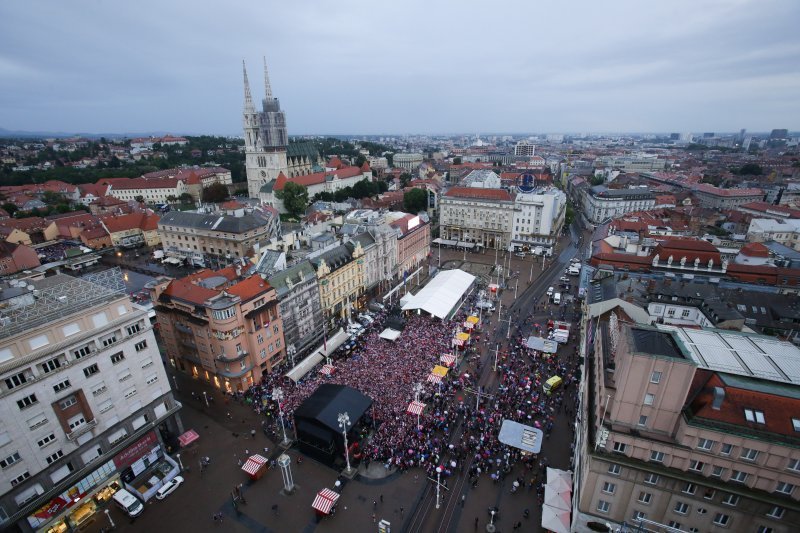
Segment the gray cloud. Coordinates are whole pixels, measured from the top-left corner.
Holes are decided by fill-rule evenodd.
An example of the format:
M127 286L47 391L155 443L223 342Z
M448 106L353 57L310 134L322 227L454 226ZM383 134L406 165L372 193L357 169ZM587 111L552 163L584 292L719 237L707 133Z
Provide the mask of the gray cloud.
M254 95L262 95L261 55L268 57L272 85L288 115L290 133L473 132L508 131L679 131L800 128L800 38L793 27L800 18L800 4L794 1L677 0L672 2L523 1L369 2L361 0L276 2L244 1L225 2L193 1L117 3L85 0L68 2L0 2L0 127L31 130L150 131L240 134L242 105L241 60L246 58Z

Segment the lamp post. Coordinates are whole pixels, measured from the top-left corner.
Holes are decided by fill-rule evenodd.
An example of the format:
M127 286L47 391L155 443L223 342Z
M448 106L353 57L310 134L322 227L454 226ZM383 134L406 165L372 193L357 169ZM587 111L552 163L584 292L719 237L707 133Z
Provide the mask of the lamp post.
M493 523L494 517L496 513L496 511L493 507L490 511L491 519L490 517L490 522L486 527L486 531L489 533L493 533L496 529Z
M291 460L289 456L284 453L278 458L277 462L281 469L284 485L284 489L285 493L291 493L294 489L294 485L293 478L290 466L291 464Z
M111 529L115 529L115 524L113 520L110 515L110 511L107 509L104 510L104 511L109 521Z
M420 395L423 389L423 387L421 383L417 382L418 383L415 383L412 389L415 395L415 401L419 401ZM419 430L420 424L420 413L418 413L417 416L417 427Z
M179 464L180 471L184 471L182 470L184 469L182 464L181 457L180 453L176 454L176 456L177 459Z
M177 381L177 378L175 374L172 375L172 376L176 392L177 391L179 390L179 389Z
M437 477L437 483L436 500L436 504L435 508L438 509L440 508L440 485L441 487L440 478L442 470L442 469L441 465L436 467Z
M276 387L273 391L272 395L272 399L278 404L279 412L279 417L283 434L283 440L281 444L285 446L288 446L290 442L287 436L284 422L282 414L282 407L281 403L284 398L284 393L281 388Z
M350 426L350 421L349 414L346 412L342 413L339 413L337 418L339 427L341 428L343 433L346 462L347 467L345 473L350 474L352 470L349 459L349 450L348 445L347 432Z
M207 394L207 392L205 391L203 391L203 395L206 406L208 407L209 405Z
M499 350L499 343L497 343L496 347L495 354L494 371L497 371L498 356Z

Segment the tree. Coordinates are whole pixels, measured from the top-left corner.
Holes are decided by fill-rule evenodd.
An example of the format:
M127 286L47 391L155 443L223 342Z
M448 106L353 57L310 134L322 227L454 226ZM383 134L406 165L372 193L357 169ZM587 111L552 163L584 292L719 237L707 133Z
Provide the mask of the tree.
M180 202L184 204L188 204L193 202L193 197L188 193L182 193L179 197Z
M9 203L5 203L1 206L9 215L9 216L13 217L14 215L18 210L17 206L15 204L8 202Z
M403 204L405 211L413 214L427 209L428 197L428 192L424 189L414 188L404 194Z
M741 175L763 175L763 170L761 166L757 164L753 163L747 163L740 168L738 173Z
M367 161L366 157L362 154L359 154L356 159L354 165L355 166L360 167Z
M227 188L223 183L216 182L203 189L201 198L203 202L212 203L218 203L227 200L228 196L228 192Z
M41 197L42 202L48 205L55 205L66 202L66 200L62 194L56 192L50 191L45 191Z
M285 209L293 216L298 217L304 213L308 203L308 192L306 187L292 182L287 182L282 191L276 191L276 196L283 201Z
M455 165L460 165L462 162L462 158L460 157L454 157L452 163Z
M411 173L405 172L400 175L400 182L402 187L405 187L412 178L412 177Z
M134 198L135 200L135 201L139 203L143 203L144 202L144 198L142 195L138 195Z

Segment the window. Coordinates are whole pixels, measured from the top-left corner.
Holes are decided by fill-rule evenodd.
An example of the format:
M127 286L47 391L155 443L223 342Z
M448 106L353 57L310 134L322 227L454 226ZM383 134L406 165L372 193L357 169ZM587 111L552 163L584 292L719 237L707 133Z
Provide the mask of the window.
M747 461L756 461L759 454L757 450L746 448L742 448L740 458Z
M745 483L749 475L749 474L746 473L741 471L735 470L734 470L731 475L730 480L732 482L736 482Z
M613 451L619 453L625 453L627 446L625 443L619 442L614 442Z
M137 323L126 327L126 330L128 336L133 335L141 331L141 324Z
M37 441L38 447L42 448L55 441L56 439L54 433L52 433L42 438Z
M785 508L778 506L774 506L767 514L768 517L776 519L780 519L784 516L785 512Z
M647 515L644 511L634 510L632 517L633 521L635 522L646 519Z
M800 471L800 459L796 458L790 458L788 462L787 469L795 471Z
M266 359L266 354L267 356L266 349L262 348L259 353L261 360Z
M113 364L117 364L125 359L124 353L122 352L118 352L112 355L111 354L110 359Z
M23 410L32 405L38 403L38 401L35 394L31 394L19 400L17 400L17 404L20 410Z
M149 385L154 383L158 380L158 376L157 374L153 374L146 378L146 384Z
M91 345L87 345L73 352L75 359L79 359L88 355L91 353Z
M761 411L750 409L744 409L745 417L748 422L761 424L765 424L765 420L764 413Z
M704 492L703 498L707 500L711 500L713 499L715 494L715 490L714 489L706 488ZM704 514L705 510L703 510ZM700 510L697 511L700 512Z
M127 400L137 394L137 391L135 387L133 387L125 391L124 395Z
M652 494L647 492L642 491L639 495L638 500L638 502L645 504L649 504L652 500Z
M799 432L800 432L800 419L794 418L792 418L792 422L794 431Z
M258 334L257 337L257 343L259 344L263 344L264 340L264 338L262 334Z
M686 493L687 494L694 495L696 491L697 487L696 484L692 483L687 483L682 492Z
M738 503L740 498L738 495L730 494L726 494L722 501L723 504L735 507Z
M16 463L21 460L20 454L18 452L14 452L14 453L5 458L0 461L0 468L4 469Z
M144 339L143 341L137 342L134 346L136 352L139 352L147 348L147 343Z
M698 449L708 451L712 450L713 446L715 442L712 440L701 438L698 441L697 447Z
M662 376L662 372L658 371L653 371L651 375L650 382L656 384L660 383L661 378Z
M234 317L236 314L234 307L230 307L222 310L217 310L213 312L213 318L216 320L225 320Z
M48 465L52 464L59 459L64 455L62 450L59 450L45 458L47 459L46 460Z
M30 473L27 471L22 474L11 480L10 485L15 486L22 482L26 479L30 477Z
M726 469L721 466L713 466L711 476L720 478L724 474L725 470Z
M117 342L116 334L112 334L101 341L102 342L102 346L105 347L109 346Z
M676 513L684 515L688 513L689 509L689 505L683 502L677 502L673 510Z
M654 394L649 393L645 394L645 395L643 403L647 406L651 406L654 404L654 400L655 398Z
M778 482L775 491L776 492L784 494L791 495L794 489L794 485L789 483L783 482Z
M687 318L690 314L690 310L688 309L686 309L682 311L682 318Z
M729 516L722 513L717 513L713 519L713 523L716 525L723 526L727 526L728 525L730 521L730 517Z
M680 530L681 528L681 523L677 522L673 520L671 520L667 523L668 527Z
M723 444L722 445L720 451L721 456L722 455L730 455L732 451L733 447L731 444L725 444L727 443Z
M657 484L659 480L659 476L655 474L651 473L649 473L645 475L644 482L645 483L653 485Z
M611 510L610 509L611 506L609 502L603 500L599 500L598 503L597 507L597 511L603 513L607 513Z
M764 526L759 526L758 530L757 528L757 533L773 533L773 528Z
M608 473L614 475L620 475L622 470L620 465L616 464L611 464L608 469Z
M12 390L14 388L24 384L28 381L28 378L24 372L22 372L5 379L5 382L8 390Z
M639 426L644 427L646 426L648 418L646 415L640 415L639 421L638 424Z
M78 428L86 423L86 421L83 415L79 414L69 420L68 423L70 430L74 430Z
M72 395L59 402L59 406L61 410L65 410L74 405L77 404L77 400L75 396L73 395Z
M69 379L66 379L54 385L53 388L54 392L58 393L70 387L71 385Z
M705 463L696 460L692 460L690 461L689 470L691 470L697 472L702 472L704 468L705 464Z
M60 368L61 366L61 361L57 358L53 358L41 364L40 366L44 374L47 374Z
M650 459L651 460L649 461L662 463L664 459L664 452L656 451L651 451Z
M99 368L97 364L95 363L85 368L83 371L86 377L89 377L99 372Z
M602 492L609 494L614 494L616 489L616 485L613 483L608 482L604 482L602 490Z

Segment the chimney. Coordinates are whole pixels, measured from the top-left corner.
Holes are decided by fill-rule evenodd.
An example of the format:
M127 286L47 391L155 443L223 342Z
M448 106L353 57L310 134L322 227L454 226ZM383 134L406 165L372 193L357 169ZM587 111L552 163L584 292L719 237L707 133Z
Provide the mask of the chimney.
M720 387L714 387L714 395L712 405L712 409L716 410L720 410L723 401L725 397L725 392L724 388Z

